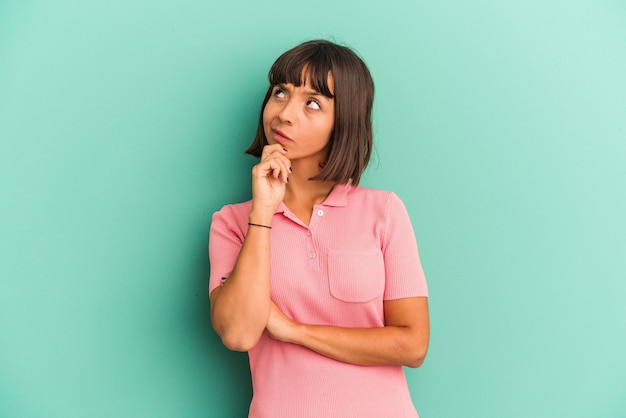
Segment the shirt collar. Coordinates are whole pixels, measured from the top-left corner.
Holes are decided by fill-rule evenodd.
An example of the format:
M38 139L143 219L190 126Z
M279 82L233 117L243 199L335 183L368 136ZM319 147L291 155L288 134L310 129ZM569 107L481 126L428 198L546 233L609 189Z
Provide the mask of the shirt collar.
M343 207L347 206L347 199L348 193L352 187L353 187L351 183L347 183L343 184L338 184L334 186L330 193L327 197L324 202L321 203L322 206L339 207ZM284 213L287 209L285 205L281 202L275 211L275 214Z
M335 185L326 199L322 204L323 206L340 207L345 207L347 204L347 196L349 191L352 186L351 183L346 183L344 184L339 184Z

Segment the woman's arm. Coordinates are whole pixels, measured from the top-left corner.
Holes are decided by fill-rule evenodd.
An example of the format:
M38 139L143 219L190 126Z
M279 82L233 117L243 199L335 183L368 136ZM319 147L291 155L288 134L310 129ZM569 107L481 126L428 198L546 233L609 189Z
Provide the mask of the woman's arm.
M401 299L384 301L384 309L386 326L378 328L345 328L332 326L299 324L288 318L272 303L270 316L266 331L272 337L281 341L301 345L327 357L356 365L402 365L410 367L420 367L427 353L430 333L429 328L428 297L414 297Z
M278 144L265 147L260 162L252 169L252 207L249 217L249 222L258 225L250 225L232 272L222 286L215 289L210 293L212 326L228 349L239 351L247 351L254 347L264 330L270 315L271 304L270 295L270 229L259 225L271 226L275 210L283 199L290 163L285 156L286 151Z
M270 314L269 277L269 229L265 230L258 227L250 227L232 273L222 286L214 289L210 294L211 308L211 318L213 327L227 348L238 351L247 351L255 345L262 333Z

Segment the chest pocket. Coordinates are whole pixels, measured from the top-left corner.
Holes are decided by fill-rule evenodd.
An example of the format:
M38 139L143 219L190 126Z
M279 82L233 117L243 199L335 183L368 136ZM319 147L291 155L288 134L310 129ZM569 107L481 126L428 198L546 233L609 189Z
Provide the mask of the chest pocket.
M381 250L377 248L371 250L355 251L340 251L330 250L328 254L328 276L330 292L334 298L347 302L367 302L383 295L385 284L384 262Z

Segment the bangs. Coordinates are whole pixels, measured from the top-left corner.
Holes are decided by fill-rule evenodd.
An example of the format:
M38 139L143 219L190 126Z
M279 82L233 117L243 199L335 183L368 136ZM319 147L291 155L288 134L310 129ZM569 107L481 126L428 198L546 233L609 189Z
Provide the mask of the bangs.
M269 74L269 82L272 87L279 84L292 84L297 87L304 85L308 79L310 87L329 98L334 98L328 84L329 74L333 74L333 62L332 51L318 45L311 45L310 48L301 49L297 51L291 50L281 55L271 68Z

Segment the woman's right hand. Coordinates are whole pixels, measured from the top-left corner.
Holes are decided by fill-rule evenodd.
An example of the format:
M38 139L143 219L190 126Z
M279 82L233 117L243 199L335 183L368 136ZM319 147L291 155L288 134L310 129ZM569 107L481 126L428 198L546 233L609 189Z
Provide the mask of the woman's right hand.
M254 219L259 222L270 219L273 215L275 210L282 201L285 193L285 189L291 169L291 162L286 156L287 150L283 148L281 144L273 144L264 146L260 162L253 167L252 172L252 212L264 219Z

